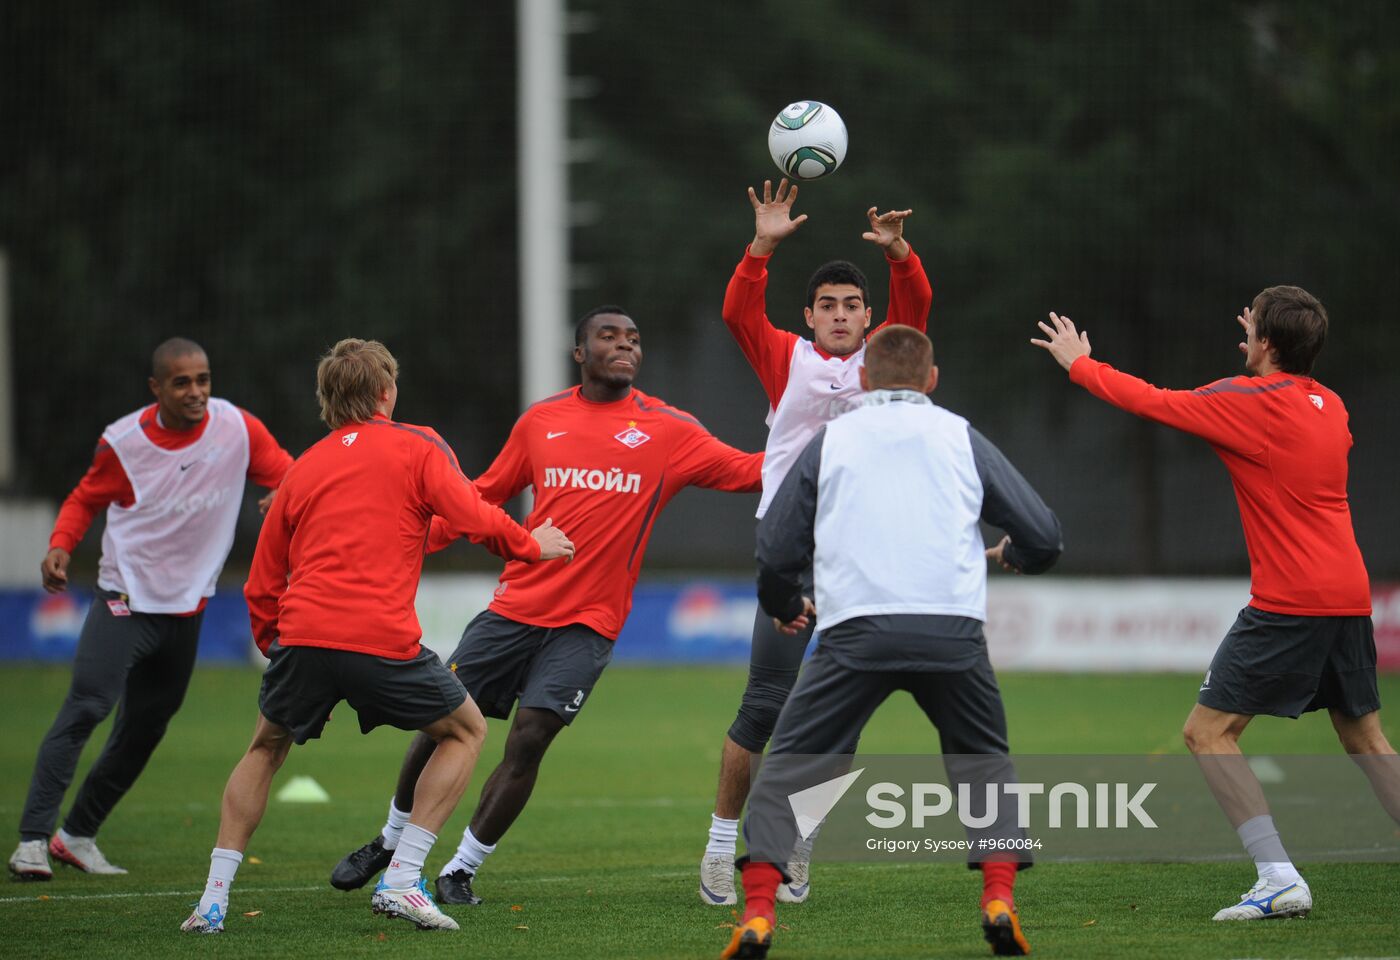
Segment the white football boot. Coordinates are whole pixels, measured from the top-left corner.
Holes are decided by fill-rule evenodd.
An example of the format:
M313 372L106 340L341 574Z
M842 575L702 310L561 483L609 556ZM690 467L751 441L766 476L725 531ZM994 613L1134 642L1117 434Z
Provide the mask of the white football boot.
M8 864L9 870L15 879L25 881L48 881L52 879L52 871L49 861L46 846L43 840L20 841Z
M737 898L734 880L735 868L735 860L733 854L727 855L708 855L703 858L700 867L699 895L703 902L712 905L736 905Z
M75 837L60 829L49 841L49 852L60 862L73 866L87 873L103 875L123 875L129 872L125 869L110 863L100 851L92 837Z
M1214 921L1269 919L1292 917L1302 918L1307 916L1313 905L1309 887L1303 879L1282 883L1261 878L1249 891L1241 896L1239 903L1222 909L1213 916Z
M189 917L181 924L180 931L188 933L211 934L218 934L224 932L224 909L217 903L213 903L205 914L199 913L197 904Z
M409 920L421 929L459 930L457 922L440 910L426 887L426 882L422 877L414 888L396 889L387 887L381 878L372 895L371 904L373 912Z
M797 904L804 902L810 893L810 862L805 860L792 860L787 865L787 871L790 878L789 882L780 883L777 889L776 898L778 903Z

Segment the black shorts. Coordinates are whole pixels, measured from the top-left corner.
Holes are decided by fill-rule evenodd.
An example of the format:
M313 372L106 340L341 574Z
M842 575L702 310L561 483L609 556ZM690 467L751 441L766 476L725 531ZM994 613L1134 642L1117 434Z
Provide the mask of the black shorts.
M1205 677L1197 700L1201 705L1229 713L1297 718L1303 712L1333 708L1350 717L1361 717L1380 708L1376 669L1377 658L1370 616L1315 617L1273 613L1246 606L1222 642Z
M613 642L590 628L577 623L553 628L522 624L486 609L470 622L448 664L486 717L506 718L517 701L521 707L553 710L567 725L573 721L612 656Z
M384 723L405 730L419 730L456 710L465 700L465 691L432 651L423 647L414 659L397 660L348 651L304 646L283 647L275 641L269 651L270 663L264 675L259 696L259 711L270 721L292 732L297 745L320 736L333 708L344 699L356 712L364 734Z

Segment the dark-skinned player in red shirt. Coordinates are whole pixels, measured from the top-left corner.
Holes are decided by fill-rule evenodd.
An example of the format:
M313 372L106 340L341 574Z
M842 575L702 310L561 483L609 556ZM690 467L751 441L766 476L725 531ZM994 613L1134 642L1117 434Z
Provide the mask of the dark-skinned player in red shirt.
M527 804L545 753L557 734L576 717L608 661L631 606L633 590L654 523L669 500L686 486L752 493L761 489L762 453L746 454L715 439L692 416L632 387L642 356L639 329L621 306L603 306L588 312L576 325L573 358L580 368L581 385L535 403L518 419L504 448L476 484L485 500L501 504L532 485L536 502L527 524L551 516L579 545L570 563L541 566L507 563L491 605L469 624L449 664L487 717L505 718L519 701L500 765L491 773L456 855L442 870L435 885L440 903L480 904L471 884L482 863ZM339 889L358 889L389 861L411 807L415 783L433 748L432 741L418 736L407 753L382 835L346 856L332 873L331 883ZM449 541L434 525L428 549L439 549Z
M1339 396L1310 376L1329 324L1324 306L1300 287L1278 286L1263 290L1236 319L1246 333L1240 346L1248 373L1191 390L1164 390L1091 359L1089 339L1069 318L1053 314L1039 325L1047 338L1030 342L1048 351L1077 384L1114 406L1206 439L1225 464L1235 488L1251 570L1251 599L1217 650L1182 732L1210 787L1255 862L1259 880L1239 901L1216 912L1214 920L1245 920L1306 915L1312 907L1312 894L1285 852L1259 783L1242 756L1237 740L1258 714L1296 718L1305 711L1327 709L1343 748L1361 764L1386 809L1400 819L1400 772L1381 726L1368 575L1354 534L1347 496L1348 453L1352 444L1347 412Z

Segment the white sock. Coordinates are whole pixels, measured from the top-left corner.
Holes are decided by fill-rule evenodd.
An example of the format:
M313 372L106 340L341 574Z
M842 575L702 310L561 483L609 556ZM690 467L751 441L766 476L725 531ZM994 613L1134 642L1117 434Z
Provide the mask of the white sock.
M381 831L384 848L388 850L394 850L398 845L403 831L411 816L411 812L400 811L396 806L395 800L391 798L386 822Z
M739 820L722 818L712 813L712 820L709 832L708 842L705 851L705 857L715 857L726 856L732 859L736 852L737 839Z
M496 849L496 845L487 845L480 842L468 827L464 832L462 840L454 856L442 869L439 875L444 876L460 869L474 876L486 858Z
M214 847L211 853L211 865L205 889L198 906L198 913L203 916L208 914L211 906L218 904L220 916L227 915L230 888L243 857L242 853L234 850Z
M389 867L384 873L383 882L387 887L400 890L413 888L417 886L421 878L422 868L437 836L410 822L404 826Z
M1286 853L1271 815L1261 815L1246 821L1237 828L1237 832L1245 848L1254 861L1260 878L1283 884L1298 882L1301 877Z

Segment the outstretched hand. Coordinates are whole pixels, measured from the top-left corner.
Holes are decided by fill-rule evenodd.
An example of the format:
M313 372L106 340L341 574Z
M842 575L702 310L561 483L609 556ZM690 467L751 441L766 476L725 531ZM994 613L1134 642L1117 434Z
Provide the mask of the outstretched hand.
M1254 324L1251 308L1246 307L1236 319L1244 331L1246 339L1238 344L1240 351L1248 357L1248 338Z
M772 190L771 180L764 180L762 201L752 186L748 188L748 195L755 214L755 235L750 247L750 253L756 256L768 256L782 240L791 235L807 218L806 213L792 219L791 210L798 194L798 187L784 178L779 183L776 194Z
M795 635L806 629L811 622L811 618L815 616L816 612L813 600L803 595L803 609L801 613L790 621L785 623L777 618L773 618L773 622L777 630L786 635Z
M902 234L904 222L912 213L912 209L894 210L879 214L875 206L871 206L866 212L871 228L862 234L862 238L881 247L890 259L898 261L907 259L910 249Z
M1047 336L1048 340L1031 339L1030 343L1047 350L1056 361L1067 371L1080 356L1090 356L1091 346L1086 332L1077 331L1073 322L1067 317L1062 317L1051 311L1049 315L1050 325L1041 320L1037 325Z
M541 550L540 561L544 561L562 558L567 562L573 558L575 551L574 545L563 531L553 525L552 518L546 518L543 524L531 531L532 537L540 544Z

